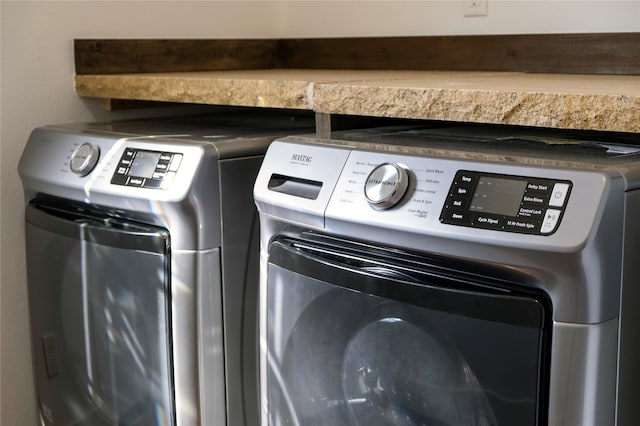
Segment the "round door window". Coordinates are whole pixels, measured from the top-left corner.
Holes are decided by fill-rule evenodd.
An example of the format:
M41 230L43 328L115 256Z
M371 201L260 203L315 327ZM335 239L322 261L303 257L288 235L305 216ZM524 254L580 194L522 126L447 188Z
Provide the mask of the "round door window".
M342 381L345 401L351 425L407 425L457 425L480 426L496 424L491 408L471 368L452 345L431 326L427 320L397 304L381 305L373 315L362 322L362 327L355 332L345 349L342 366Z
M488 426L497 424L490 404L472 369L448 339L431 325L431 321L419 308L355 292L337 290L324 293L307 306L298 318L287 340L278 372L271 361L269 407L272 424L394 426L433 425L440 426Z

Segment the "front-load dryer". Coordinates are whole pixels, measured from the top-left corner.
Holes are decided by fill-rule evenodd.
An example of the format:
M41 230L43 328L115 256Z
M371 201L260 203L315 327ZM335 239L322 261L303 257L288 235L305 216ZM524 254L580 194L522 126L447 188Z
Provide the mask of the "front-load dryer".
M258 421L256 336L257 282L257 217L252 198L252 185L268 144L276 137L313 129L313 118L278 114L249 115L220 114L211 116L47 126L33 130L18 166L26 197L26 251L32 351L40 421L42 425L133 426L256 425Z
M637 391L640 374L640 308L640 147L632 135L573 134L521 128L429 125L336 132L331 140L312 137L292 137L274 141L267 152L254 189L261 220L261 400L263 425L401 426L633 426L640 418Z

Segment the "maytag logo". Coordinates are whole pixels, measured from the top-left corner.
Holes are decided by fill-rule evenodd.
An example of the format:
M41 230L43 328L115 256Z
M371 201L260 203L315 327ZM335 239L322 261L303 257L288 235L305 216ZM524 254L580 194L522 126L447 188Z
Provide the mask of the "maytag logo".
M296 162L311 163L312 161L312 156L305 155L299 154L292 154L292 160Z

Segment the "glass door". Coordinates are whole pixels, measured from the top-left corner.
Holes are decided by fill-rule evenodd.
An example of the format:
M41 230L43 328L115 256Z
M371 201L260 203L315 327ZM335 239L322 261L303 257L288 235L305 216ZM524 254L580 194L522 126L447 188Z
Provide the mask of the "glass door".
M149 226L125 222L87 209L81 206L60 208L32 203L26 209L27 262L33 356L41 420L47 425L108 425L129 426L174 425L169 319L169 235L165 230Z
M267 290L267 392L269 425L337 426L428 425L449 426L542 425L546 403L545 389L548 355L546 348L549 339L548 306L545 295L521 289L524 277L502 274L501 278L482 267L466 270L443 259L428 259L398 250L375 247L315 234L306 234L300 239L282 238L271 244L269 255Z

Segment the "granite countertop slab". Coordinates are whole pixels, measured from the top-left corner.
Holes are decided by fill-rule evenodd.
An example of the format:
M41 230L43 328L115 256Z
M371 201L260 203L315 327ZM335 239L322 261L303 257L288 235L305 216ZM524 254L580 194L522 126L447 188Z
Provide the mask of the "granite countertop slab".
M640 75L590 75L546 74L506 72L373 71L288 69L264 69L256 70L134 74L100 75L76 75L76 92L81 96L118 99L311 110L318 113L443 120L623 132L640 132Z

